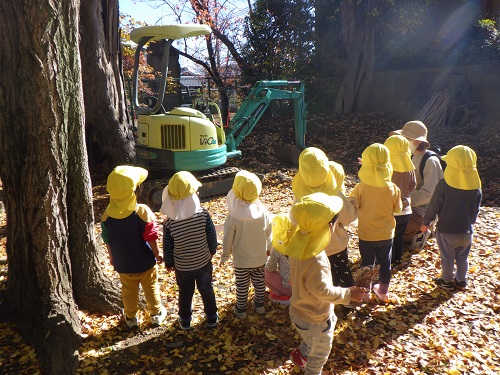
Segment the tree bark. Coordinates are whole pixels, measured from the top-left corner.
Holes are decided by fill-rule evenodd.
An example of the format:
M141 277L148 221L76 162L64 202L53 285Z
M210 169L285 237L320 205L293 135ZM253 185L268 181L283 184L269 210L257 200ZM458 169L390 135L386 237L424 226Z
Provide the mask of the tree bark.
M95 0L87 0L81 3L80 18L82 28L80 32L81 40L83 90L85 105L85 134L82 128L76 128L70 134L73 146L68 150L70 161L69 175L70 211L70 245L73 276L73 289L76 301L81 309L97 312L118 312L121 305L119 287L111 282L103 273L100 263L105 256L102 248L98 248L96 244L90 175L89 168L103 162L99 158L104 157L107 163L104 167L104 173L117 164L130 162L133 155L133 136L130 134L121 74L119 66L118 21L118 4L116 0L105 1ZM89 160L89 163L81 163L80 160ZM93 155L87 159L87 151ZM88 144L86 151L84 138Z
M363 0L359 1L353 0L343 0L341 3L342 34L347 56L345 67L345 72L335 101L334 110L341 113L349 113L357 110L363 107L369 89L372 83L374 71L375 52L374 41L375 31L379 16L385 7L385 0L379 1ZM377 11L373 10L377 7Z
M107 174L117 165L122 164L132 163L135 155L134 137L130 128L121 68L121 60L120 43L118 31L119 16L118 7L118 0L86 0L81 3L80 21L81 25L81 45L83 89L85 105L85 120L86 140L89 157L89 165L92 172L98 171Z
M78 365L78 348L80 344L80 324L72 291L72 278L68 232L68 150L71 146L69 132L83 124L80 66L78 47L78 24L79 0L39 1L3 0L0 4L0 47L3 55L0 61L0 175L3 183L7 217L7 236L8 276L6 297L3 303L13 313L23 337L35 348L44 372L50 374L70 374L75 372Z

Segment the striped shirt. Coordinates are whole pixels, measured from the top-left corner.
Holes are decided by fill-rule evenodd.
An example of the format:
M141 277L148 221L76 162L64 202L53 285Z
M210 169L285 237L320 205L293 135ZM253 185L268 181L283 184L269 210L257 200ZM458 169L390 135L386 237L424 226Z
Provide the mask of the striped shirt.
M197 212L190 218L183 220L178 220L166 219L163 225L164 232L163 239L163 243L164 259L166 267L170 267L174 266L177 271L193 271L204 267L215 253L217 248L217 237L215 227L208 211L204 208L201 212Z

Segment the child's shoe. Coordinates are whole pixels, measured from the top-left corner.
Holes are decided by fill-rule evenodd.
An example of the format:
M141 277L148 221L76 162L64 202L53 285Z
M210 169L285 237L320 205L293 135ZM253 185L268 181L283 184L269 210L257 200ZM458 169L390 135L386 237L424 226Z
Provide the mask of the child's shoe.
M238 309L236 306L233 309L233 313L237 318L241 319L245 319L247 318L247 314L246 310L242 310Z
M291 352L290 359L294 364L303 370L307 369L306 368L307 363L307 359L301 353L299 348L296 348Z
M156 327L160 326L165 318L167 314L167 312L166 308L162 305L161 305L159 313L151 316L151 324Z
M440 288L444 290L451 291L453 291L455 287L453 281L447 282L445 281L441 278L437 278L433 279L434 283Z
M454 287L462 291L466 290L467 286L467 285L466 281L458 281L455 277L453 280Z
M431 234L431 233L430 229L425 232L421 232L417 234L413 237L412 241L409 247L411 251L415 250L419 251L423 249L427 242Z
M191 330L190 321L185 321L180 317L178 317L178 322L182 330Z
M385 303L389 302L388 284L375 284L372 289L376 296L381 302Z
M255 302L254 303L254 307L257 314L262 315L266 313L264 302L259 303Z
M219 321L219 317L217 313L216 313L214 317L207 317L206 319L207 323L207 327L212 328L218 327L217 326Z
M277 295L272 292L270 292L269 297L270 300L275 303L287 305L290 305L290 296L286 295L277 296Z
M137 316L133 318L129 318L125 315L127 314L123 314L125 322L126 322L127 326L131 329L139 328L138 327L139 324Z

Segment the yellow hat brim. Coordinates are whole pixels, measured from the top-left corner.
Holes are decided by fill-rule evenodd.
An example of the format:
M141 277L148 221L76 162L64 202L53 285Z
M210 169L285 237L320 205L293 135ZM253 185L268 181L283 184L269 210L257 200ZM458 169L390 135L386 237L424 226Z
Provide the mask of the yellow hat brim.
M446 183L450 186L457 189L464 190L473 190L480 189L482 186L480 178L477 169L462 170L449 165L448 165L444 171L444 178Z
M378 167L363 165L360 168L358 172L358 176L360 180L368 185L376 187L382 187L387 186L391 183L392 175L392 167L389 163L384 166Z

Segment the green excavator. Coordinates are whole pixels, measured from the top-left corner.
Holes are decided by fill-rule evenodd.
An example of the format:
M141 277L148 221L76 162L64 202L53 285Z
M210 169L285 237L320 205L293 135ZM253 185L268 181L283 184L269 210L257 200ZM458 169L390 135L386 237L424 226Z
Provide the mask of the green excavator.
M154 210L158 210L161 205L161 195L170 175L181 170L193 172L203 185L200 189L201 199L226 193L230 190L234 176L238 170L234 168L223 168L228 158L241 156L238 146L253 129L273 100L293 100L294 112L295 146L300 150L305 149L306 120L306 109L304 97L304 83L297 81L258 81L246 97L226 128L212 119L210 111L204 113L194 108L177 107L167 112L161 111L166 87L170 46L174 40L210 34L211 30L207 25L191 24L178 25L148 26L134 29L130 34L131 40L137 44L135 55L133 97L133 103L137 115L137 129L136 152L138 164L148 170L152 176L163 175L161 179L150 179L145 182L139 199L147 204ZM150 41L166 39L162 60L162 67L157 101L149 107L140 106L138 101L139 59L144 45ZM280 146L277 138L277 147Z

